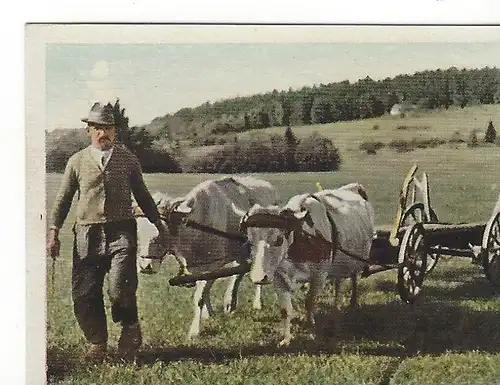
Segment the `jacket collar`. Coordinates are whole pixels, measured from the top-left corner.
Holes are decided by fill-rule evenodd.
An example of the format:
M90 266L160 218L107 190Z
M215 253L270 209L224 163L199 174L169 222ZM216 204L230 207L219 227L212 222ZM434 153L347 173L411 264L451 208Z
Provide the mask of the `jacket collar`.
M95 155L95 150L93 146L91 145L90 144L87 148L88 157L89 156L94 164L102 171L108 166L111 161L113 157L113 154L118 151L119 146L115 144L113 148L112 152L105 166L103 167L100 162L99 157L98 159Z

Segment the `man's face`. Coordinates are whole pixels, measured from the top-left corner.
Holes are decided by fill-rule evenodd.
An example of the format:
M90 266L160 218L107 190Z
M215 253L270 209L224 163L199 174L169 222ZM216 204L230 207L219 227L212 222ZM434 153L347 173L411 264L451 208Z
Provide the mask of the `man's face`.
M105 150L111 148L115 142L116 136L116 131L114 125L100 125L92 123L88 123L88 132L93 146Z

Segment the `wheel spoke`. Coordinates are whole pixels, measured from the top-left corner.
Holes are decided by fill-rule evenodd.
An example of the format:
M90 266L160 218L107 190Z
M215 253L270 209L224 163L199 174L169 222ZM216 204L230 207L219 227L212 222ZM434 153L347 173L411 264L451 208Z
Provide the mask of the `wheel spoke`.
M491 243L491 246L493 246L492 243L496 243L499 247L500 245L500 240L496 237L492 237L490 238L491 242L489 243L489 247Z

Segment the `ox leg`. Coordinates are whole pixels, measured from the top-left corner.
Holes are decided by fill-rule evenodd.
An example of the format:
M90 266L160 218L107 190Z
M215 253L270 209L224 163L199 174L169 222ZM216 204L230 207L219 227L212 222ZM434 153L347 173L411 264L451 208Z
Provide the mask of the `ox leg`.
M202 301L201 318L206 319L210 317L213 313L213 309L211 304L210 293L211 288L213 285L215 281L213 280L208 280L202 292Z
M314 332L315 326L315 314L317 303L317 297L326 284L326 277L318 276L311 278L309 290L306 297L305 302L306 314L308 326L312 329L312 332ZM315 333L311 333L311 338L315 339Z
M195 292L193 297L194 309L194 314L192 322L187 336L188 340L199 335L200 331L201 316L203 304L203 292L206 285L208 281L197 281L195 287Z
M224 313L228 314L233 312L236 308L237 302L237 295L239 287L244 275L235 275L231 276L226 290L225 292L223 304L224 309Z
M350 302L350 310L354 310L359 308L358 299L357 277L357 276L356 272L351 275L351 289L352 287Z
M334 305L332 313L332 323L334 328L335 328L340 324L341 304L341 287L342 279L337 277L334 281L335 293L334 301Z
M176 260L179 265L179 270L178 275L187 275L191 274L188 269L187 267L187 263L186 259L180 256L176 255L174 255L174 256Z
M281 289L277 293L279 298L281 318L282 320L282 333L283 339L279 342L278 346L288 346L290 343L292 338L291 329L291 321L293 317L292 294L290 291Z
M340 297L341 280L340 278L336 278L334 282L335 291L334 304L335 309L340 309L340 301L339 303Z
M262 285L255 285L254 299L253 302L253 309L260 310L262 307L261 295Z

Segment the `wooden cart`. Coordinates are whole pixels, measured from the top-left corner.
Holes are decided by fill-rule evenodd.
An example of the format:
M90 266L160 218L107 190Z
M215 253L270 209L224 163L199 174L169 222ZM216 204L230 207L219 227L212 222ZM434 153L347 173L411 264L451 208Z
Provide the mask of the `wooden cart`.
M500 287L500 212L494 212L486 223L475 223L455 224L440 222L430 203L429 187L427 174L423 172L421 180L414 177L418 168L415 164L410 170L400 192L400 205L392 230L378 229L372 245L370 261L370 266L364 272L363 276L368 276L377 272L397 268L398 272L398 292L402 300L407 303L413 303L420 293L426 276L433 270L441 256L469 257L473 263L482 264L486 276L493 285ZM417 196L421 197L421 201L416 201Z

